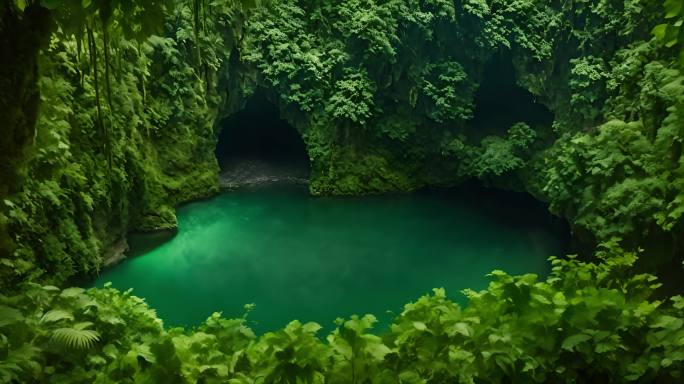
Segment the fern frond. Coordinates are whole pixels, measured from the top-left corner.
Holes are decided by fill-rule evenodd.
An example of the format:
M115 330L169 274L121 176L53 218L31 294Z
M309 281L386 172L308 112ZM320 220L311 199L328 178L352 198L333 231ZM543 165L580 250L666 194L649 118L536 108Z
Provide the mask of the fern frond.
M68 348L77 349L87 349L93 346L95 342L99 341L100 335L96 330L84 329L88 327L93 323L80 323L75 325L71 328L59 328L54 330L50 339L57 344Z
M70 320L74 320L74 317L72 313L66 310L60 309L56 309L46 312L41 318L41 323L51 322L55 322L66 319Z
M73 328L79 330L84 330L88 328L94 324L91 322L81 322L73 325Z
M29 344L23 344L22 346L14 350L10 350L3 360L0 360L0 382L4 383L13 382L19 382L22 375L22 373L34 374L40 370L40 365L35 361L41 351L37 348Z
M14 308L4 305L0 305L0 327L1 327L23 321L24 317L20 311Z
M47 286L41 286L42 289L48 292L56 292L61 290L58 287L50 285L45 285Z

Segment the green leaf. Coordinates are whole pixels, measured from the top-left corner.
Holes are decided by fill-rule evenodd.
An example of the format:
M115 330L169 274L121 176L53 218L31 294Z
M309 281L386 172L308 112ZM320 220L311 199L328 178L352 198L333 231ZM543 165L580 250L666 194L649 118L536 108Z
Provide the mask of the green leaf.
M365 349L374 359L379 361L383 359L387 354L391 352L391 349L378 340L378 341L368 345Z
M60 309L54 309L56 310L51 310L46 313L42 316L40 321L44 323L49 322L56 322L62 320L74 320L74 317L72 313L68 311Z
M307 333L315 333L319 331L322 327L317 323L313 322L310 322L303 325L303 331Z
M663 40L665 36L667 29L668 25L666 24L658 24L660 25L656 25L652 30L652 34L656 37L655 38L659 40Z
M60 296L66 298L75 297L85 292L84 288L72 287L71 288L67 288L63 290Z
M427 327L425 323L418 321L414 321L413 323L413 327L420 331L426 331L427 329Z
M671 300L673 303L673 307L680 310L684 309L684 297L679 295L671 298Z
M664 4L665 12L666 10L665 18L667 19L675 17L679 15L682 10L682 1L680 0L665 0Z
M423 379L417 372L413 371L404 371L399 374L399 383L404 384L423 384L427 383L427 380Z
M588 335L584 334L578 334L567 337L563 342L562 345L562 349L569 350L567 351L572 351L577 345L581 343L591 339L592 338Z
M0 327L2 327L23 321L24 317L20 311L14 308L4 305L0 305Z
M463 322L458 322L452 325L453 326L448 327L446 331L449 336L452 336L456 334L460 334L464 336L468 337L472 336L473 332L472 327L471 327L467 324Z
M684 324L684 320L668 315L662 315L657 318L655 322L652 326L654 328L663 328L671 330L676 330L681 329Z
M26 1L24 0L14 0L14 3L16 7L19 11L23 12L26 7Z
M102 352L103 354L111 359L116 359L118 356L118 351L116 347L112 344L107 344L106 346L102 348Z
M455 348L449 350L449 359L452 361L465 361L472 362L475 358L473 354L471 352L461 349Z

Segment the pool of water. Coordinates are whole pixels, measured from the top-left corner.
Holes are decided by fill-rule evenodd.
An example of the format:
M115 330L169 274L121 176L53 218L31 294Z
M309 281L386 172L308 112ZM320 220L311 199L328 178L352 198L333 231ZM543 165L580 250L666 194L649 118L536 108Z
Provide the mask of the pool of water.
M156 235L131 235L131 258L104 273L92 284L100 287L107 282L120 289L133 288L136 295L145 298L167 325L197 325L216 310L228 317L242 316L244 304L256 304L248 319L257 333L277 329L294 319L319 322L328 331L336 318L373 313L381 320L380 328L385 327L402 306L437 287L444 287L453 300L464 303L460 289L484 289L488 282L486 274L497 268L514 274L529 273L545 274L550 270L546 257L566 251L568 229L549 215L543 207L526 196L479 190L424 192L414 194L349 198L317 198L309 196L304 186L273 186L227 192L208 200L187 204L178 209L179 231L174 237L160 245Z

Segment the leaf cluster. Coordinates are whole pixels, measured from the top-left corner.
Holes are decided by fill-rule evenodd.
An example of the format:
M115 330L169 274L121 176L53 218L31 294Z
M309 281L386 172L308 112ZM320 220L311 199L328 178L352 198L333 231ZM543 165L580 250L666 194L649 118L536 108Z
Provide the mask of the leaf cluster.
M153 311L139 297L107 287L85 291L79 288L60 289L32 284L25 285L22 294L0 297L0 380L7 382L132 382L327 383L562 382L678 382L684 373L684 299L678 296L664 302L651 298L659 284L654 276L634 274L632 267L637 257L608 243L599 253L600 264L582 262L573 257L563 259L551 258L552 272L545 281L534 275L511 276L501 271L492 271L490 287L480 292L464 291L470 303L464 309L448 299L443 288L406 305L391 326L389 333L379 336L370 332L377 320L371 315L337 320L335 329L324 339L319 338L320 324L293 321L283 329L257 336L249 329L247 317L228 320L215 313L195 329L164 329Z

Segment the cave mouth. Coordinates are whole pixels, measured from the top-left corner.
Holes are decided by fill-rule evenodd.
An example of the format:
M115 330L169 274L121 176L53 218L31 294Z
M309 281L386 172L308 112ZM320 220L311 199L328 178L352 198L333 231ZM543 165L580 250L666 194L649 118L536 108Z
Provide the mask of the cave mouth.
M257 93L250 98L242 110L222 120L215 153L221 172L221 184L225 187L231 187L280 181L303 182L308 178L310 165L306 146L299 132L280 116L278 108L262 93Z
M469 136L478 140L490 135L502 135L515 123L524 122L538 132L545 128L551 127L554 120L554 114L531 93L517 84L512 52L505 50L496 53L486 62L483 71L482 81L475 95L475 103L474 118L468 123L471 132Z

